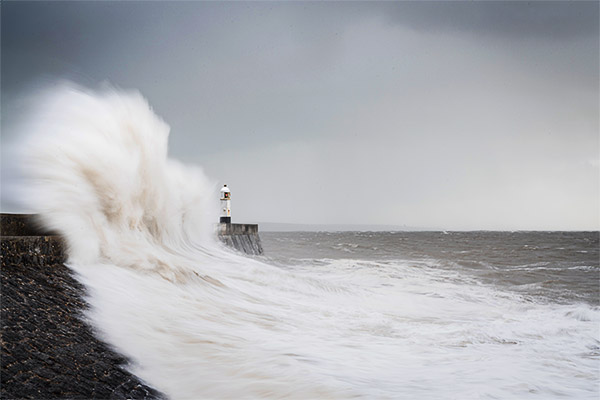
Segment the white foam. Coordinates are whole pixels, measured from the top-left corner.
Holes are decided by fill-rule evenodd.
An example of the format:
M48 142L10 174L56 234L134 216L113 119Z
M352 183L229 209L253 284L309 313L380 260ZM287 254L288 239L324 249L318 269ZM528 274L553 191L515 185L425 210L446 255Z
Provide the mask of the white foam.
M368 398L598 398L598 347L600 311L587 305L544 305L467 280L456 273L403 262L381 263L357 260L322 260L291 272L230 253L215 242L212 232L214 188L199 168L185 166L167 158L168 126L157 117L139 93L104 89L95 93L63 82L37 99L32 116L22 127L29 133L22 156L28 181L25 197L31 207L42 214L47 225L65 235L69 248L69 264L89 290L89 319L104 339L132 360L131 370L171 398L344 398L356 396Z

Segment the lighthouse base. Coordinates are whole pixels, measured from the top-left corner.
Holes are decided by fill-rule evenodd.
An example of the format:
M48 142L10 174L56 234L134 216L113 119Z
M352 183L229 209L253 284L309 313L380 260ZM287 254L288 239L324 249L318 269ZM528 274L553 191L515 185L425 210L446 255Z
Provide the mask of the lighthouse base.
M246 254L253 255L259 255L263 254L263 250L258 232L258 225L254 224L236 224L222 223L217 226L217 234L219 239L228 246Z
M231 217L222 217L224 216L220 217L220 223L231 223Z

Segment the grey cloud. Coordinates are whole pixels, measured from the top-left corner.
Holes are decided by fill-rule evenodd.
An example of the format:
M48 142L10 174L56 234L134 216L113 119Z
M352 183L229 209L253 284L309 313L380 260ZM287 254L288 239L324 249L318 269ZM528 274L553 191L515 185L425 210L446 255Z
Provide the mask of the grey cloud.
M453 32L464 32L481 35L506 37L513 39L539 38L545 40L559 40L582 36L598 37L598 18L599 2L547 1L458 1L437 2L411 2L393 3L385 6L388 20L422 31Z
M210 176L227 181L235 192L235 216L248 221L389 223L454 228L565 228L598 226L598 3L558 3L304 2L292 3L280 2L3 2L2 7L2 103L3 165L10 133L8 127L19 109L19 95L34 83L62 76L92 87L105 80L121 87L138 89L172 128L169 151L173 157L203 165ZM321 208L320 193L332 184L345 202L332 211ZM389 184L389 196L372 208L371 193L375 188ZM286 195L286 202L270 204L269 191L275 185ZM542 207L537 207L538 198L546 199Z

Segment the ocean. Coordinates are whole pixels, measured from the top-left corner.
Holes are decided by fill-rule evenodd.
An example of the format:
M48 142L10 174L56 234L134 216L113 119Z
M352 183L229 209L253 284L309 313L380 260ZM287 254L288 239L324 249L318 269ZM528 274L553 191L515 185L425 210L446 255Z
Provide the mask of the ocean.
M128 369L171 399L295 398L299 399L346 398L383 399L597 399L600 393L600 330L598 232L467 232L417 232L261 233L266 256L247 257L227 248L216 240L213 221L217 221L215 184L197 167L183 164L167 156L169 129L140 94L107 88L95 92L69 84L57 84L36 98L30 118L22 125L24 142L21 153L23 206L40 215L46 227L62 234L68 249L68 265L86 289L89 308L84 316L98 336L131 361Z
M356 320L356 329L366 328L374 337L389 339L389 346L402 348L394 366L396 386L390 397L409 398L598 398L600 379L599 313L600 293L599 232L489 232L267 232L260 234L268 261L284 269L346 283L360 289L366 305L370 295L388 302L385 311L380 310L372 317L380 319L380 324L374 323L367 328L361 320Z
M370 265L374 268L389 268L392 275L394 267L410 268L416 272L421 270L441 273L454 273L459 280L511 292L541 302L560 304L575 304L579 302L594 306L600 306L600 232L500 232L478 231L471 232L262 232L261 236L268 258L283 268L290 265L299 268L343 262L360 269Z

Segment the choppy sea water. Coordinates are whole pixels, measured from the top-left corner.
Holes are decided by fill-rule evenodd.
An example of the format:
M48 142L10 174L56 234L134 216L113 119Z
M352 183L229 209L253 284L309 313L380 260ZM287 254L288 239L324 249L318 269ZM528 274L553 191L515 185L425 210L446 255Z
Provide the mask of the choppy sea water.
M167 157L169 126L154 114L145 99L137 92L123 92L109 88L96 92L61 83L41 94L22 130L25 139L20 154L24 178L23 203L41 216L47 227L62 234L68 247L68 265L86 287L89 306L85 316L98 335L130 360L129 370L173 399L299 398L466 399L597 399L600 392L600 310L598 304L598 233L261 233L267 256L247 257L222 246L213 233L217 193L200 168L185 165Z
M375 296L388 293L388 311L398 323L393 325L383 325L377 335L391 337L390 346L403 349L397 359L397 383L403 389L398 392L403 399L414 395L436 398L591 398L599 396L600 378L600 325L599 314L600 294L599 232L263 232L261 236L266 253L271 262L283 268L350 282L358 287L365 288Z
M479 231L475 232L262 232L261 237L269 258L283 267L290 266L309 268L314 265L336 265L342 262L348 268L370 265L375 269L388 268L392 275L394 268L410 268L415 271L423 270L431 272L438 270L442 275L450 271L460 281L514 292L538 301L561 304L574 304L581 302L594 306L600 306L600 232L499 232Z

